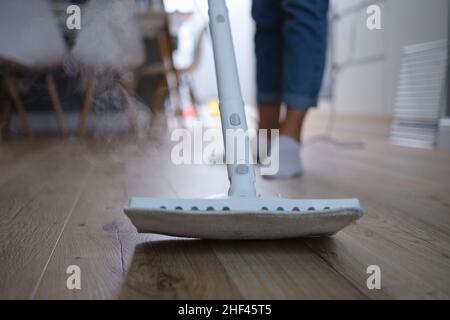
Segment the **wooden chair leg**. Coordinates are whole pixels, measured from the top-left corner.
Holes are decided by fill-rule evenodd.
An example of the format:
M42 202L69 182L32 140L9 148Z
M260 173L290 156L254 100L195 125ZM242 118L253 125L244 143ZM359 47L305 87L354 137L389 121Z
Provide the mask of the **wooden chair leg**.
M3 101L2 102L2 110L0 121L0 134L3 139L7 138L9 134L10 124L11 115L12 111L12 103L9 97L5 97Z
M175 71L172 54L173 50L171 42L171 37L169 32L165 31L158 36L158 39L160 50L161 59L166 70L164 74L167 85L168 93L168 100L171 107L175 112L181 113L182 109L181 102L180 90L179 85L180 85L178 76Z
M189 91L190 97L193 105L197 108L198 106L199 101L194 90L193 86L191 81L189 80L187 84Z
M59 127L61 132L63 136L67 135L67 131L64 119L63 109L62 108L57 90L52 72L48 72L47 75L47 85L53 108Z
M80 136L84 136L86 129L86 125L89 114L91 110L94 98L96 85L96 81L95 78L92 78L85 93L84 102L81 113L79 125L79 132Z
M166 82L164 77L160 77L160 78L157 85L149 107L152 114L156 116L160 114L162 110L162 105L164 100L167 93L167 87Z
M120 87L124 96L126 100L125 107L126 107L126 111L128 115L130 124L130 128L132 132L136 133L138 128L138 116L135 104L133 100L133 94L131 93L132 89L130 86L123 82L121 82L121 86Z
M8 91L13 101L18 112L21 124L23 129L28 137L32 137L32 131L30 126L29 123L26 111L22 101L18 93L16 80L13 76L9 75L7 75L5 80Z

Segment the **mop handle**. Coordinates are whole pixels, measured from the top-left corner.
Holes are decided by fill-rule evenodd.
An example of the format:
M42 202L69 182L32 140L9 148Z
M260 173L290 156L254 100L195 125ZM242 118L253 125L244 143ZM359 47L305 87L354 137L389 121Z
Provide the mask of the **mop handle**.
M230 182L229 196L246 197L251 197L256 196L255 181L255 173L254 169L243 100L240 85L228 14L228 10L226 6L225 0L208 0L210 26L213 48L217 82L220 105L220 112L227 164L228 175ZM231 143L227 143L227 139L232 139Z

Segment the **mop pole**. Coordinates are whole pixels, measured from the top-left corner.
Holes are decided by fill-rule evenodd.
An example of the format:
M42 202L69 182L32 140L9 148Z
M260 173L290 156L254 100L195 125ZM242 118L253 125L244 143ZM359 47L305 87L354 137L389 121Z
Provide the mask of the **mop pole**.
M240 85L229 20L227 7L224 0L208 0L210 26L214 55L216 74L220 105L220 113L225 150L227 158L227 168L230 185L228 193L230 197L252 197L256 196L255 182L255 175L245 113L243 100Z

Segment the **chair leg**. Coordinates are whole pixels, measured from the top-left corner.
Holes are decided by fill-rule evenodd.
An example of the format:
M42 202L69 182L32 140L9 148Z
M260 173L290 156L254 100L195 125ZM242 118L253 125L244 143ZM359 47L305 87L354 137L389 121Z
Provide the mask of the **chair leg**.
M138 116L135 104L133 100L134 94L134 89L133 84L125 81L121 81L120 83L120 87L124 96L126 100L125 104L126 110L128 114L130 124L130 128L132 132L137 133L138 127Z
M9 97L4 97L4 99L2 102L2 110L0 121L0 134L3 139L7 138L9 134L10 124L11 115L12 107L12 103Z
M167 87L166 82L164 77L160 77L150 104L150 110L152 114L156 116L160 114L162 110L162 104L167 94Z
M187 83L187 84L189 91L190 97L193 105L194 105L197 109L199 101L194 90L192 83L193 82L189 80Z
M160 49L160 53L163 64L166 70L164 74L166 83L167 83L168 95L167 97L169 102L170 107L176 112L181 113L182 110L180 93L179 80L178 76L174 68L172 53L173 53L173 47L172 49L170 34L166 31L158 36L158 40Z
M48 72L47 75L47 85L52 104L57 121L61 132L63 136L67 135L67 131L64 119L63 109L62 108L57 90L52 72Z
M87 120L91 110L94 98L96 85L96 81L93 77L89 83L89 84L85 94L84 102L81 113L79 125L79 132L80 136L84 136L85 135L86 127Z
M17 90L17 85L16 81L14 77L10 75L7 75L5 80L8 91L13 101L18 112L22 127L28 137L32 137L32 131L30 126L25 108Z

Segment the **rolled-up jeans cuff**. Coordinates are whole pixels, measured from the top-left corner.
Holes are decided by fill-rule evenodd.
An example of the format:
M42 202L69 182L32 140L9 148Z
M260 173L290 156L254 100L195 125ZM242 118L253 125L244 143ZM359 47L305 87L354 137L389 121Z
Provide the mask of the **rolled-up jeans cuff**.
M257 96L257 100L258 104L264 104L281 103L282 101L282 97L280 93L276 92L263 92L265 93L259 92Z
M316 96L312 96L297 94L285 94L283 98L283 102L290 108L303 109L307 109L311 107L316 107L317 105L318 100Z

